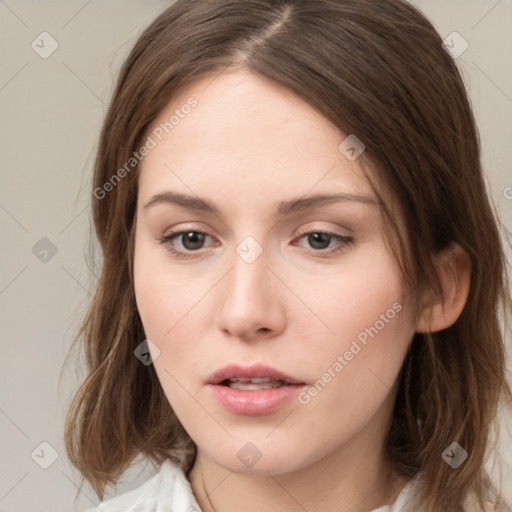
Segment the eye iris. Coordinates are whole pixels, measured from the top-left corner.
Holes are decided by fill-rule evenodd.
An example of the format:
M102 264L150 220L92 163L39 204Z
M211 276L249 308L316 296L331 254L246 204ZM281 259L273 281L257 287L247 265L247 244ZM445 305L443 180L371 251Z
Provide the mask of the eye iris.
M201 233L195 232L188 232L181 235L184 247L188 250L194 250L199 249L204 242L205 235ZM187 243L191 241L191 244Z
M308 235L309 242L314 242L310 245L316 249L323 249L327 247L328 247L331 237L332 236L326 233L315 233ZM320 240L320 247L316 246L315 246Z

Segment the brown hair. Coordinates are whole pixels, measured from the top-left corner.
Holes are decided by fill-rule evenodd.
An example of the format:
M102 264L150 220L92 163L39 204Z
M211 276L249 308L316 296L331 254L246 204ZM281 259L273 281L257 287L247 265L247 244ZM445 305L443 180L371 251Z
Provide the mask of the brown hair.
M167 401L152 365L142 365L133 352L145 337L135 300L132 262L138 167L118 181L109 193L98 193L140 146L151 123L171 99L194 81L212 76L227 68L247 68L282 85L302 98L346 134L355 134L367 147L360 160L375 167L373 186L385 214L394 251L419 310L421 292L432 289L442 293L433 265L437 252L457 242L471 258L471 284L466 306L453 326L436 333L415 333L400 374L392 424L388 438L388 455L394 467L405 477L421 476L416 505L426 512L463 511L464 495L475 494L481 511L485 500L497 502L499 494L483 467L492 439L500 397L509 400L512 395L505 379L504 326L500 326L500 312L507 320L511 305L505 256L500 239L499 222L488 197L481 167L479 135L460 72L431 23L416 8L401 0L178 0L157 17L138 39L121 70L101 132L94 172L93 219L103 255L102 269L90 308L75 340L83 340L89 374L70 405L64 437L69 458L102 499L107 483L114 483L139 453L158 463L177 454L179 448L195 448ZM440 456L454 440L467 450L470 457L455 471ZM398 212L405 221L405 233L398 232ZM183 464L192 465L194 452Z

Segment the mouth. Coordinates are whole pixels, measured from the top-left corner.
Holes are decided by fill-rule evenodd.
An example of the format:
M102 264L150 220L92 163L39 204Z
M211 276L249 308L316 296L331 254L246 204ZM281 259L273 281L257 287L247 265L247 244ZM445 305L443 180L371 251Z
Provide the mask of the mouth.
M283 386L289 386L293 384L286 382L282 380L274 380L270 378L231 378L223 380L220 384L231 388L246 391L279 388Z
M231 365L214 372L206 383L212 391L215 399L228 411L237 415L254 416L269 414L280 409L296 395L306 383L273 368L263 365L256 365L245 367L237 365Z
M292 385L303 385L305 383L278 370L262 364L258 364L250 366L229 365L213 373L208 379L207 384L222 385L237 389L249 390L260 389L266 389Z

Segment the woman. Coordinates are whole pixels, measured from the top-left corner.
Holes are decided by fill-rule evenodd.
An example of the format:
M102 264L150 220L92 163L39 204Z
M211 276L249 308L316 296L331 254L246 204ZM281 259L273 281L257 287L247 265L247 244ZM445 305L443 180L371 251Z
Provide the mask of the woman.
M114 483L139 453L161 465L157 474L140 487L103 503L102 510L217 511L245 510L448 511L507 510L484 469L499 403L512 397L505 380L504 342L498 314L510 312L505 259L495 218L485 189L476 125L457 66L430 22L406 1L306 0L177 0L142 33L122 68L103 127L94 172L93 205L95 229L103 251L103 266L93 302L78 337L84 341L90 373L74 399L66 427L67 454L102 499L107 483Z

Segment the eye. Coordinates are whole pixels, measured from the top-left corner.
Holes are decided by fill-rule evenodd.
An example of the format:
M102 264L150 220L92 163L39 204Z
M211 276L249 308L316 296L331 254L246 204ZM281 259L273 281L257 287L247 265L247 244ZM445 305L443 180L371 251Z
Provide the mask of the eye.
M315 253L319 253L322 255L328 255L337 253L343 251L348 246L354 243L354 237L346 236L335 233L318 230L300 233L299 240L306 237L307 240L313 249ZM333 240L339 243L325 250Z
M201 249L205 239L208 235L204 232L192 230L187 230L183 231L178 231L169 233L161 238L160 243L166 246L169 251L179 258L186 258L192 256L186 253L189 252L196 252ZM177 249L174 244L175 239L181 240L185 250Z
M186 258L195 257L194 252L198 252L202 249L206 238L210 238L208 234L204 232L192 230L183 230L169 233L164 236L159 240L162 245L165 245L168 250L178 258ZM318 230L301 233L298 238L300 240L306 238L311 245L314 254L327 255L334 254L342 251L348 246L354 243L353 237L347 236L325 231ZM184 249L176 248L175 240L180 240ZM332 241L338 242L333 247L329 247Z

